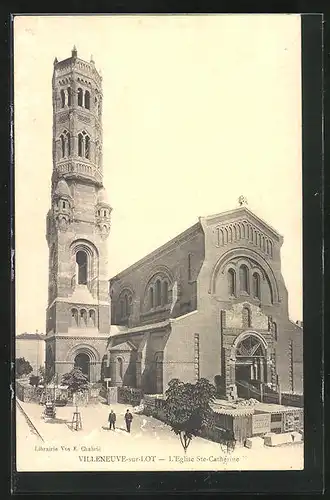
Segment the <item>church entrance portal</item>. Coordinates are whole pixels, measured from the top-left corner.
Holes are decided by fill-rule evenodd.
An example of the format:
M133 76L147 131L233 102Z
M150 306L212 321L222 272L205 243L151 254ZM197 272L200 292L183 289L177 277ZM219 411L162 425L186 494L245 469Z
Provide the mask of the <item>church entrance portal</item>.
M76 355L74 363L74 366L77 367L81 368L82 372L88 377L88 381L90 378L90 359L88 355L84 353L80 353Z
M238 397L248 398L252 397L256 398L257 394L260 390L260 384L267 381L266 356L265 349L261 340L252 334L239 342L236 348L235 373L235 378Z

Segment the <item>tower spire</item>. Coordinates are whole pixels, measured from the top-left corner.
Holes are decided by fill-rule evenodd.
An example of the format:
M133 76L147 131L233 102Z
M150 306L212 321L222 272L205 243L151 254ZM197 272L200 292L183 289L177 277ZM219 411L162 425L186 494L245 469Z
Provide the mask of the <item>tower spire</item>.
M77 50L75 45L74 44L72 51L72 57L76 58L77 56Z

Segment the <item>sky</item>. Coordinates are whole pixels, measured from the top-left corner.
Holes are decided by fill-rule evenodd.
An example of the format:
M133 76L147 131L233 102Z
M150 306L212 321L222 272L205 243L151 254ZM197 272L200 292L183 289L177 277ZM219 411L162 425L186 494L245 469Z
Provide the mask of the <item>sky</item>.
M50 182L52 170L52 75L54 58L61 60L71 56L71 49L76 45L79 57L89 61L91 54L103 79L103 158L104 182L113 211L111 232L108 239L109 257L109 278L197 222L199 216L205 216L236 208L238 197L243 194L248 200L248 208L275 228L285 238L282 250L282 271L289 294L289 313L294 321L302 319L302 196L300 15L251 15L119 16L17 16L14 23L15 228L16 332L44 332L48 289L48 248L46 238L46 215L50 205Z

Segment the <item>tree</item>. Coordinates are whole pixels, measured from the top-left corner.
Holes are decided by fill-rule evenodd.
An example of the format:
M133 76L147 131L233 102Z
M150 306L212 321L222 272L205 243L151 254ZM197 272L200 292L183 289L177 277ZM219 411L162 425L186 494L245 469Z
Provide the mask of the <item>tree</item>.
M46 373L45 366L41 365L39 368L38 373L39 371L40 377L44 382L46 378Z
M205 426L212 425L213 417L213 413L210 404L215 399L216 389L208 380L201 378L194 384L181 382L179 379L173 379L169 382L169 386L165 394L165 410L167 421L174 433L180 437L180 441L186 454L186 452L193 437L197 435Z
M68 391L72 396L77 394L82 393L88 389L89 385L88 379L86 375L82 371L80 367L75 367L68 373L64 374L62 378L61 383L68 386ZM76 403L76 410L78 413L78 406Z
M23 376L23 375L27 375L33 371L33 369L30 363L23 357L24 358L17 358L15 362L16 373L16 377L19 378Z

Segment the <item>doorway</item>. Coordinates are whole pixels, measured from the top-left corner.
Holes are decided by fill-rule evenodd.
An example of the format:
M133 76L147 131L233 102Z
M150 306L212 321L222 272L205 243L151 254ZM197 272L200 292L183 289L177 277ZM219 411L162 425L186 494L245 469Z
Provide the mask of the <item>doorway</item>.
M88 355L84 353L80 353L76 355L74 363L75 368L80 368L83 374L87 376L88 380L90 379L90 359Z

